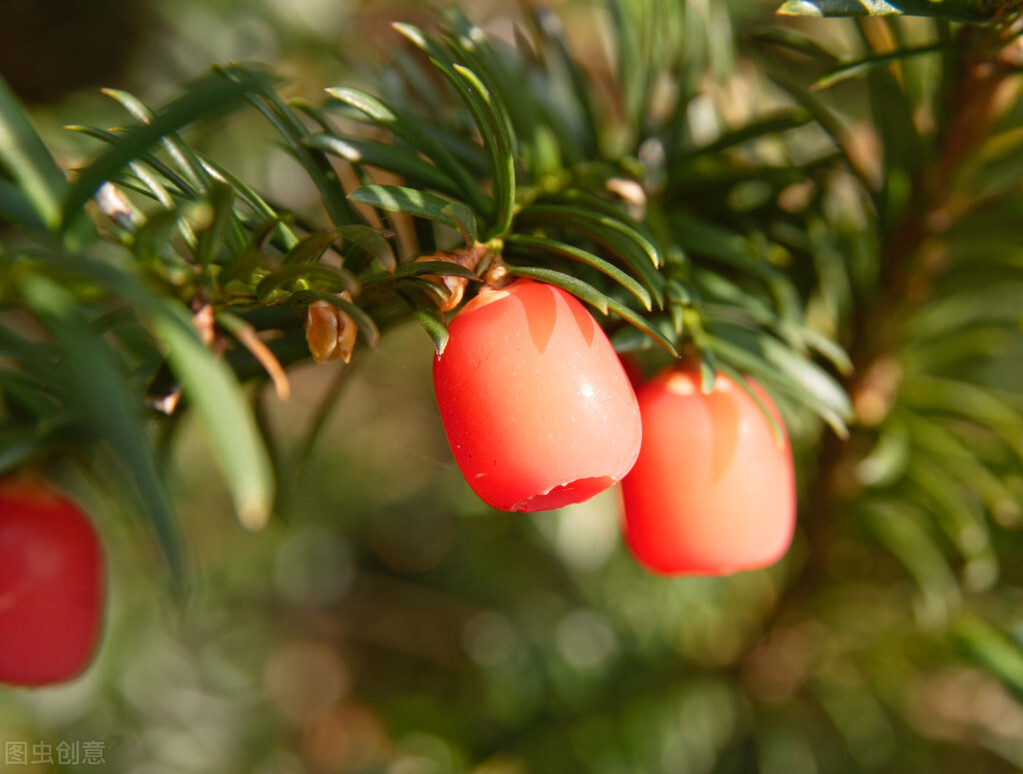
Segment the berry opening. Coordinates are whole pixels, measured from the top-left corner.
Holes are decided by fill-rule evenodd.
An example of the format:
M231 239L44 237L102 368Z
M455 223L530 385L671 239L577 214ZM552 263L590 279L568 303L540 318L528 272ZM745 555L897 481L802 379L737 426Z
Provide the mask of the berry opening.
M556 486L547 492L529 498L516 504L511 510L522 512L531 512L557 509L565 506L583 502L607 489L617 482L612 478L605 476L583 478L564 484Z

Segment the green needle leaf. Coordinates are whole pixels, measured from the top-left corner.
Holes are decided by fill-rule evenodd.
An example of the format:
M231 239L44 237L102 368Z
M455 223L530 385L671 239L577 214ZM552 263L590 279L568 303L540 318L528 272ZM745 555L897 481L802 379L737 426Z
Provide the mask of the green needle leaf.
M477 181L461 162L439 141L421 126L420 122L400 115L379 99L356 88L329 88L326 92L339 101L357 109L376 123L386 128L433 161L452 178L460 192L460 196L466 198L474 211L486 211L490 205L489 199L481 190Z
M309 147L335 155L351 163L373 166L388 170L404 177L410 187L432 188L454 197L462 196L464 189L446 172L437 166L402 148L373 141L356 138L338 137L332 134L318 133L305 138L304 143Z
M606 316L609 312L609 305L610 299L591 285L570 275L551 269L510 265L506 265L508 273L513 276L535 279L558 287L586 302Z
M330 246L342 239L341 228L333 228L315 232L303 238L280 259L282 264L308 265L316 262Z
M355 296L361 291L361 284L357 277L346 269L322 263L309 264L292 263L283 265L262 280L256 288L256 295L263 300L267 300L273 292L296 280L302 280L312 283L326 283L329 287L347 290Z
M706 339L705 346L712 348L721 358L740 370L749 373L765 384L769 382L810 408L829 424L840 438L848 437L847 421L852 415L849 398L838 384L820 367L792 352L768 334L744 332L726 325L718 325L713 334L705 332Z
M32 229L46 230L47 226L41 218L35 206L24 192L17 186L5 180L0 180L0 222L16 223Z
M85 206L103 182L110 180L133 161L142 156L164 137L198 120L208 120L225 115L241 106L246 98L246 88L242 85L218 76L208 76L195 84L189 92L172 102L154 116L151 123L129 129L105 153L82 170L67 192L62 211L62 227L66 233L85 217Z
M401 264L393 273L371 275L363 280L363 287L379 285L386 282L394 282L409 277L416 277L432 275L446 275L479 281L480 277L468 268L449 261L424 261Z
M488 236L497 236L507 233L511 228L516 188L514 145L510 123L500 106L491 96L489 91L476 74L469 69L456 64L453 68L454 72L468 88L468 104L484 139L484 145L490 159L492 176L492 191L494 199L494 224Z
M545 225L574 230L597 242L628 266L640 278L651 293L651 297L658 307L663 306L664 278L657 269L663 264L663 258L657 246L636 228L620 219L604 213L585 210L578 206L550 205L533 205L522 210L518 221L523 225Z
M293 247L299 240L288 225L282 222L277 212L258 194L244 182L215 162L207 158L199 156L204 168L214 179L230 185L236 196L256 213L266 222L274 222L276 231L287 250Z
M900 14L946 19L951 21L970 22L992 21L1001 4L990 0L787 0L776 11L781 15L842 17L847 16L878 16Z
M137 487L147 519L154 529L171 572L179 581L183 575L183 548L178 526L156 464L152 445L146 435L142 416L131 411L130 407L141 407L141 396L130 386L123 369L104 340L94 333L88 321L77 308L77 299L57 282L34 272L26 277L21 288L29 306L39 317L59 345L64 356L59 375L53 377L69 409L87 423L95 437L105 441L124 465L131 484Z
M615 299L608 299L608 306L610 310L634 327L647 335L674 357L678 357L679 353L675 344L645 318Z
M547 238L516 234L505 237L504 241L505 251L520 252L527 254L538 251L580 262L595 268L624 287L643 304L647 311L652 310L652 299L650 293L639 283L627 274L612 264L587 251L568 244Z
M68 184L64 174L57 165L49 151L30 123L19 101L4 80L0 77L0 166L6 169L23 193L39 221L51 230L56 229L60 222L61 202L64 197Z
M449 339L449 332L443 317L433 297L425 290L409 287L401 287L397 291L408 304L412 311L414 316L433 341L437 356L443 354Z
M468 207L460 202L454 202L431 193L405 187L373 184L361 187L348 195L349 200L383 209L387 211L404 213L411 216L424 218L461 231L476 232L475 221ZM465 209L451 209L453 204Z
M971 659L997 678L1019 701L1023 701L1023 649L1001 631L981 619L974 617L964 617L953 626L953 633L961 648Z
M215 182L210 187L209 203L212 210L212 218L208 226L199 234L196 252L196 258L200 264L205 265L212 263L217 257L219 251L223 244L234 214L234 192L230 186L221 182Z
M200 417L214 455L224 471L240 522L248 529L259 529L267 523L273 505L274 491L272 467L243 391L228 366L216 357L202 344L193 325L184 313L170 301L161 300L152 309L146 310L151 316L149 321L156 334L166 347L170 367L181 384L185 396Z
M184 143L176 133L169 133L160 140L191 187L197 191L203 191L208 187L209 179L199 160L192 150ZM156 115L152 110L132 95L124 91L115 89L107 89L103 92L117 101L123 107L141 124L150 124Z
M339 230L343 239L349 244L355 246L376 260L386 271L393 273L397 267L397 260L391 244L379 230L363 225L354 224L342 226Z
M344 194L344 190L330 161L324 154L309 147L304 142L310 133L289 104L284 101L271 86L272 82L264 75L238 64L214 70L232 82L239 84L245 89L248 100L266 119L284 139L293 157L303 168L319 192L332 221L336 225L351 222L359 218L349 206Z

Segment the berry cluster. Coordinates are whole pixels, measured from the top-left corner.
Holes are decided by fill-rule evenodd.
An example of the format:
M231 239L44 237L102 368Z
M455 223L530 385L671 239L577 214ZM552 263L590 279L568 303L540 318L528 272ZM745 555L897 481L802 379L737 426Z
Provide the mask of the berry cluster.
M453 318L447 345L434 359L434 383L442 421L456 461L472 489L488 504L507 511L537 511L581 502L620 482L627 545L642 564L657 572L676 574L722 574L766 566L780 559L793 539L796 505L793 460L781 416L766 392L751 378L747 389L720 373L712 391L703 393L698 372L685 365L671 365L648 381L637 378L635 389L603 330L577 300L557 287L520 278L502 289L485 288Z

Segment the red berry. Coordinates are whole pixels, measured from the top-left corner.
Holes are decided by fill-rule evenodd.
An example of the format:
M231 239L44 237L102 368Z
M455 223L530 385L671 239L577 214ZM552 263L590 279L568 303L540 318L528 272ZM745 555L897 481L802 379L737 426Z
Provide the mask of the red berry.
M488 504L507 511L538 511L584 501L620 480L632 466L640 447L641 424L634 392L613 349L599 325L575 298L554 286L521 279L502 289L484 289L451 321L447 346L434 360L434 383L441 416L456 461L473 490Z
M639 458L622 485L626 541L639 562L660 573L715 575L770 565L782 557L791 543L795 523L796 503L793 461L787 437L777 438L765 414L747 392L725 375L720 373L710 394L701 393L699 371L685 367L666 368L637 391L643 424L643 442ZM780 413L766 392L750 378L746 381L783 429Z
M36 482L10 481L0 484L0 682L36 686L70 680L87 668L98 638L104 600L103 565L100 543L88 519L70 502Z

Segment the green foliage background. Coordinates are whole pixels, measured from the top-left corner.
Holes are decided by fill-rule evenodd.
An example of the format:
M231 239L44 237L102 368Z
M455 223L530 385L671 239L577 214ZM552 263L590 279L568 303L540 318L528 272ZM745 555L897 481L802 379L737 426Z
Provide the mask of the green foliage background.
M1023 542L1023 455L1020 210L1023 133L1016 7L947 0L903 9L934 17L818 18L897 11L891 4L787 3L782 10L752 2L561 2L549 8L486 2L434 11L402 3L83 2L61 22L33 23L30 3L10 2L0 23L31 56L0 58L0 189L0 472L39 471L76 497L95 518L108 553L111 596L104 642L95 665L74 684L32 691L0 689L0 740L42 748L98 740L111 772L552 772L999 772L1023 769ZM446 335L435 273L478 279L470 270L412 260L478 240L500 253L510 272L559 284L590 304L617 346L650 372L680 353L699 360L708 384L720 370L755 374L781 402L799 461L800 527L793 550L775 568L723 578L662 579L643 572L621 546L615 492L564 510L527 516L487 511L463 482L448 452L432 398L430 361ZM311 365L300 320L313 299L335 302L357 323L361 337L352 364ZM289 400L267 376L271 360L287 367ZM18 770L96 770L38 762Z

